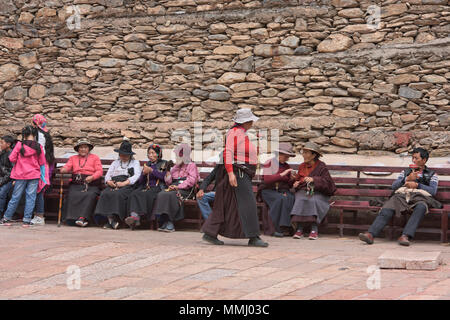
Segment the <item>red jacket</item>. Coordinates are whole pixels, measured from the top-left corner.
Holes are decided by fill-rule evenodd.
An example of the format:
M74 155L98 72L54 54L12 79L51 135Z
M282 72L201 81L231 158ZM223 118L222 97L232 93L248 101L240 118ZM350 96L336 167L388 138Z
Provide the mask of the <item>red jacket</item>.
M256 148L250 141L245 129L240 126L235 126L229 130L227 134L225 150L224 151L224 162L225 168L228 173L233 171L233 163L243 163L255 165L257 164L257 153Z

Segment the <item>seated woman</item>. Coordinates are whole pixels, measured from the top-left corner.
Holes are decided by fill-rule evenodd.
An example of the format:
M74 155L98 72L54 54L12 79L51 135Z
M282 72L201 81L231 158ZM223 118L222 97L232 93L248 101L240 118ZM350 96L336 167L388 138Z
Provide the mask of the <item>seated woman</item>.
M175 230L173 223L184 218L184 209L182 204L185 199L193 199L195 195L195 187L199 179L199 175L197 167L191 160L190 157L191 150L189 145L185 144L181 144L178 148L175 149L176 158L176 164L165 177L165 182L169 187L165 190L158 193L154 213L158 217L159 215L159 226L158 231L169 232L174 232Z
M294 194L290 192L294 182L293 170L286 161L291 157L296 155L292 151L292 145L289 143L280 143L279 148L276 152L277 156L269 160L264 164L263 171L263 183L261 183L258 189L262 199L269 207L269 215L273 226L271 232L274 237L283 237L283 233L280 227L291 227L291 219L290 215L294 202Z
M164 180L166 173L170 169L168 166L168 162L162 159L162 150L160 146L156 144L152 144L148 148L147 152L149 161L144 166L141 175L136 184L137 188L129 197L128 207L129 217L125 218L125 222L132 230L136 227L141 225L142 218L150 221L151 216L155 199L159 192L167 188Z
M103 174L102 164L98 156L90 153L94 147L88 139L80 139L77 143L74 148L78 155L71 156L65 166L60 169L60 173L73 173L65 203L65 220L75 221L75 224L81 227L86 227L89 222L93 221L93 215L97 201L97 197L100 193L101 178Z
M295 194L295 202L291 212L291 222L297 225L293 238L300 239L303 235L303 228L306 223L311 223L311 231L308 238L315 241L318 237L318 226L326 215L330 207L329 202L330 196L334 194L336 187L324 162L318 160L322 155L318 145L309 141L303 148L302 153L304 161L299 167L298 173L294 187L297 190Z
M107 217L107 222L104 226L105 229L108 228L118 229L121 221L123 221L127 216L127 204L128 198L134 189L133 187L141 173L140 163L131 156L135 154L132 150L132 146L130 142L126 140L121 145L119 149L114 149L114 151L119 153L119 159L114 161L111 165L105 177L105 183L108 187L102 192L95 211L95 215L101 220L105 221Z

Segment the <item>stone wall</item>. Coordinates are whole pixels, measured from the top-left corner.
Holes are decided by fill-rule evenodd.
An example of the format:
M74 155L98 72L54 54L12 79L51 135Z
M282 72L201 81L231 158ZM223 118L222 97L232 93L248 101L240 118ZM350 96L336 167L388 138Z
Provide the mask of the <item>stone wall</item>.
M175 129L188 129L193 133L193 121L202 121L203 129L216 128L225 132L236 109L249 106L261 118L255 128L280 129L281 141L290 141L299 147L308 140L318 142L327 153L373 154L380 150L401 153L419 145L432 149L435 156L450 154L449 114L450 78L450 7L447 0L370 1L342 0L174 0L152 1L116 0L0 0L0 108L3 116L0 121L0 133L18 132L34 112L46 115L57 146L69 146L80 137L88 135L95 144L106 146L119 143L124 135L142 148L152 140L168 147L173 146L172 135ZM381 7L381 19L377 29L373 27L373 16L367 9L375 4ZM67 9L75 4L81 13L80 28L75 25L74 12Z

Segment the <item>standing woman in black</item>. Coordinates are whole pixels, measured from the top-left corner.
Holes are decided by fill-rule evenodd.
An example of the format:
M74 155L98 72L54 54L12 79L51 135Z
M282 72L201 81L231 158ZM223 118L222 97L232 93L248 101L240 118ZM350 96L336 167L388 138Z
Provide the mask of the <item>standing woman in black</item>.
M252 179L256 172L256 165L258 160L256 147L252 143L246 133L259 118L253 115L249 108L238 109L234 120L235 124L227 133L225 150L224 151L224 168L217 173L216 180L216 192L213 211L205 222L202 228L202 232L204 232L203 240L216 245L225 244L217 238L218 234L230 238L240 239L249 238L248 246L267 247L268 243L262 240L259 236L260 235L256 201L252 186Z

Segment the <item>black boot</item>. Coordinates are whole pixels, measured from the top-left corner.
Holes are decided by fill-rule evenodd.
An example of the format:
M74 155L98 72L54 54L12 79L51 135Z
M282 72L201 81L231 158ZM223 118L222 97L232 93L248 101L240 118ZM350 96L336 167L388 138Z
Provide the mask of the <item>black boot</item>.
M213 237L208 235L205 233L202 238L204 240L212 244L217 245L223 245L224 243L224 242L217 239L217 237Z
M263 241L258 235L257 237L253 237L249 239L248 245L250 246L261 247L268 247L269 244L268 243Z

